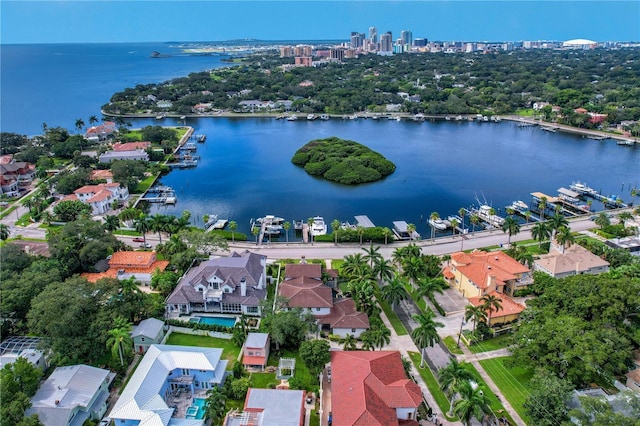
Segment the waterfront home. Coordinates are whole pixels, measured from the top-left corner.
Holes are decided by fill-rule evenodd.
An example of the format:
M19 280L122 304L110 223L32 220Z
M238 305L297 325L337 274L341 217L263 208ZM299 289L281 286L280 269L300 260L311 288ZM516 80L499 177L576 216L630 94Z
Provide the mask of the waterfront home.
M108 151L104 153L99 156L99 163L109 163L116 160L130 160L145 161L149 161L148 153L144 150L140 149L125 151Z
M130 151L141 150L148 150L151 146L151 142L145 141L135 141L133 142L129 142L123 143L117 142L112 146L112 150L118 152Z
M332 378L331 383L331 405L333 424L339 425L368 426L388 426L392 425L417 426L417 410L423 399L420 387L406 376L399 351L331 351Z
M75 190L73 194L67 196L62 200L75 200L80 201L91 206L93 216L105 214L112 206L115 200L119 204L123 204L129 197L129 192L127 187L115 182L93 185L87 185Z
M142 321L132 330L131 335L133 342L134 351L137 353L142 354L146 352L152 344L160 344L165 336L164 327L164 322L155 318L149 318Z
M227 360L222 359L222 349L201 347L165 345L151 345L125 387L109 415L114 420L116 425L135 425L144 424L162 426L173 424L180 424L192 426L204 426L204 415L200 407L209 390L222 385L226 376Z
M235 410L228 413L225 418L222 424L225 426L245 426L249 425L258 426L303 426L305 423L305 390L267 389L249 388L245 400L243 411L239 412Z
M214 257L191 267L179 281L175 289L167 299L166 303L169 314L174 316L190 314L194 312L209 312L242 314L261 316L260 302L266 298L266 257L247 250L241 253L233 252L229 257Z
M87 420L101 420L107 409L106 401L109 396L109 386L115 377L115 373L111 373L107 370L81 364L56 368L53 372L40 386L37 392L31 399L31 407L26 410L25 417L36 413L41 423L47 426L81 425Z
M102 124L88 128L84 136L87 140L95 142L103 141L114 135L117 131L115 122L106 121Z
M359 337L361 333L369 329L369 321L367 315L356 310L354 301L349 298L334 298L332 288L324 284L322 277L322 268L320 264L309 264L303 261L303 263L295 264L286 264L285 269L285 279L278 287L278 295L287 301L284 309L297 308L310 313L316 317L321 328L337 335L344 337L348 334Z
M443 275L451 287L458 289L464 297L481 297L494 291L501 294L512 296L516 290L527 288L533 281L530 269L510 257L502 251L488 252L474 250L472 253L458 252L452 254L449 264L443 271Z
M248 333L243 349L243 365L245 368L258 366L263 370L267 363L270 349L270 337L268 333Z
M164 271L170 262L166 260L158 260L156 251L120 251L114 253L108 262L109 268L106 272L98 273L86 273L80 274L90 282L95 282L102 278L116 278L120 280L125 280L133 277L134 280L148 286L151 282L151 275L155 270Z
M5 155L0 158L0 194L6 194L10 196L16 196L21 188L26 188L31 184L35 176L35 165L27 162L17 162L14 160L12 155Z
M553 240L551 244L549 253L538 257L534 262L534 270L543 272L555 278L563 278L569 276L581 274L597 274L609 271L609 263L578 244L573 244L568 247L564 247Z

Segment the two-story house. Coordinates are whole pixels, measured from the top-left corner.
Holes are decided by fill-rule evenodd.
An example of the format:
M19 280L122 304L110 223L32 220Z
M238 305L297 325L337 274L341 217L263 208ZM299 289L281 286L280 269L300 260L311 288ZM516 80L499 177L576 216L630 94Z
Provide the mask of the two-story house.
M12 155L5 155L0 157L0 194L6 194L9 196L18 196L20 188L25 188L29 186L35 176L35 165L25 162L17 162L14 160Z
M125 280L133 277L134 280L148 286L151 282L152 273L157 270L164 271L170 262L166 260L158 260L156 251L120 251L114 253L109 261L109 268L106 272L98 273L84 273L80 275L92 283L102 278L116 278L120 280Z
M260 302L266 298L266 257L247 250L241 253L234 252L229 257L214 257L190 268L187 272L179 281L175 289L166 300L168 313L173 316L186 315L196 312L209 312L239 314L243 313L248 315L261 316Z
M133 342L134 351L140 354L145 353L152 344L160 344L165 336L164 327L164 322L155 318L149 318L142 321L132 330L131 335Z
M123 204L129 197L128 188L115 182L84 186L74 191L74 193L64 198L64 200L77 200L82 202L91 206L92 210L92 216L105 214L110 209L115 201L119 204Z
M534 270L543 272L555 278L563 278L569 276L583 274L597 274L609 271L609 263L578 244L573 244L569 247L565 247L552 240L549 253L538 257L534 262Z
M109 395L109 386L115 377L115 373L111 373L107 370L81 364L56 368L50 376L41 384L39 389L31 399L31 407L24 412L26 416L37 414L41 423L48 426L82 425L85 420L101 420L107 409L106 401Z
M264 370L268 360L270 348L270 338L268 333L248 333L243 349L243 366L248 367L259 366Z

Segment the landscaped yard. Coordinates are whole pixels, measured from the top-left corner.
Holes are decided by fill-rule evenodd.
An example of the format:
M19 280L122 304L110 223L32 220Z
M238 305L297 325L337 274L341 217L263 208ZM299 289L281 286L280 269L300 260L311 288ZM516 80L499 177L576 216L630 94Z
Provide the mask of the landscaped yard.
M240 348L235 345L232 340L202 336L179 333L173 332L166 341L166 344L173 345L193 346L219 348L223 349L223 354L222 358L229 361L228 369L231 369L237 360L240 353Z
M482 366L502 392L514 408L527 424L531 424L525 413L523 405L530 392L529 387L529 383L534 373L533 368L514 367L510 367L504 363L510 359L510 357L503 357L499 358L495 358L479 361Z
M319 388L319 381L318 377L314 377L310 372L296 351L285 350L281 350L280 354L276 355L274 350L269 357L268 365L277 367L279 362L279 357L288 358L295 358L296 361L295 366L295 372L294 377L300 381L301 388L309 391L318 392Z
M469 363L465 363L464 365L467 370L470 371L475 378L475 381L487 391L486 395L490 403L490 407L494 414L495 414L499 417L505 416L509 420L510 424L516 424L510 415L505 409L501 402L498 399L498 398L491 390L473 365Z
M393 311L388 303L380 298L377 299L381 307L385 314L395 331L398 336L407 335L408 332L394 311Z
M453 338L455 337L450 336L446 336L443 340L443 342L447 347L452 354L459 354L459 355L463 354L463 351L459 348L457 344L457 340Z
M424 368L420 368L421 355L417 352L408 352L411 360L420 374L430 392L436 401L441 411L449 421L456 421L457 417L447 417L446 414L450 407L450 402L443 392L442 392L436 379L429 367L426 364Z
M496 337L477 342L469 346L469 350L473 353L487 352L505 348L512 343L512 334L505 334Z

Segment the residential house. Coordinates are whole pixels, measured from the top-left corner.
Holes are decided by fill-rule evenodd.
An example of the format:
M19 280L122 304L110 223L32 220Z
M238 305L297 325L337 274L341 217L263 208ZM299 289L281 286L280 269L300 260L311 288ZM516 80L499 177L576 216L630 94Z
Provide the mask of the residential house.
M634 237L615 238L605 241L605 244L610 247L618 249L623 249L629 251L632 255L636 256L640 256L640 237L636 236L632 236Z
M212 108L212 103L208 102L210 103L199 103L193 106L192 108L192 112L199 113L204 113L211 110Z
M99 273L85 273L80 274L92 283L102 278L116 278L120 280L125 280L132 277L137 281L148 286L151 282L151 276L153 272L157 270L164 271L170 262L166 260L158 260L156 251L120 251L114 253L108 263L110 268L105 272Z
M111 136L115 134L117 130L115 122L106 121L102 124L97 126L93 126L88 129L87 130L84 136L87 140L96 142L103 141L107 139Z
M635 357L633 361L634 365L634 369L631 370L625 375L627 379L626 382L626 387L635 392L640 393L640 350L636 350L634 353Z
M289 264L285 266L285 279L278 287L278 295L287 300L285 309L297 308L310 313L318 319L318 325L334 334L344 337L348 334L359 337L361 333L369 329L369 321L367 315L356 310L355 304L351 298L342 298L334 299L332 288L324 284L322 278L322 268L320 264L310 264L304 262L297 264Z
M131 426L144 424L161 426L176 425L202 426L206 423L203 418L192 414L191 408L196 406L197 400L206 399L208 390L222 385L226 376L227 360L222 359L222 349L218 348L165 345L153 345L148 349L108 416L114 420L115 425Z
M270 348L270 337L268 333L248 333L243 349L243 364L245 367L256 366L260 366L264 370L268 360Z
M14 363L19 358L24 358L35 367L44 372L48 366L43 352L39 350L41 338L30 336L9 336L0 343L0 370L6 365Z
M494 296L500 300L501 309L492 308L490 312L487 308L486 314L487 316L487 324L489 327L499 325L505 325L517 321L526 307L521 304L516 302L509 297L494 291L487 296ZM471 297L467 299L474 307L482 306L484 302L481 297Z
M99 156L99 163L109 163L116 160L126 160L145 161L149 161L149 157L147 152L142 149L134 149L136 150L124 151L108 151L104 153Z
M563 278L569 276L581 274L597 274L609 271L609 263L578 244L573 244L568 247L564 247L556 242L552 242L549 253L538 257L534 262L534 270L544 272L555 278Z
M132 330L131 337L133 341L133 346L136 353L142 354L146 352L152 344L160 344L165 336L164 327L164 322L155 318L149 318L142 321Z
M523 289L533 283L531 272L528 268L501 251L487 252L474 250L470 253L460 252L452 253L449 265L444 269L443 274L450 286L459 290L464 297L481 297L494 291L501 294L512 296L516 290Z
M394 425L417 426L417 410L423 399L420 387L406 376L399 351L332 351L331 356L332 379L331 384L331 404L333 424L337 425L370 426L389 426Z
M104 170L101 169L97 170L92 170L89 177L91 181L99 181L103 180L107 183L112 183L113 181L113 173L109 170Z
M115 377L115 373L111 373L107 370L81 364L56 368L53 372L41 385L37 392L31 399L31 407L26 410L25 415L37 414L41 423L47 426L62 426L67 425L80 426L87 420L101 420L107 409L106 401L109 395L109 385Z
M119 204L123 204L128 199L129 195L128 188L116 182L110 183L84 186L74 191L75 192L62 200L77 200L90 205L92 209L92 216L105 214L110 209L115 201Z
M25 162L17 162L14 160L12 155L6 155L1 157L0 158L0 194L6 194L10 196L17 196L21 188L27 188L32 182L35 176L35 165Z
M305 421L305 390L273 389L265 389L249 388L245 401L243 412L230 412L225 418L222 424L225 426L244 426L248 425L259 426L303 426Z
M148 150L151 146L151 142L145 141L136 141L132 142L123 143L117 142L112 146L112 150L118 152L132 151L141 150Z
M188 315L194 312L213 312L239 314L243 313L248 315L261 316L260 302L266 298L266 257L247 250L241 253L234 252L229 257L214 257L190 268L185 275L181 278L172 294L167 299L167 308L170 315Z

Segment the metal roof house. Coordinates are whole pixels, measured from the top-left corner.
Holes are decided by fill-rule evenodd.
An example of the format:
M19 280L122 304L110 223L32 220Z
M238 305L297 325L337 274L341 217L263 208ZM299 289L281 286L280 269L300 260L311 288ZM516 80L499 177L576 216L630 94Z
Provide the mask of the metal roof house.
M160 344L164 336L164 322L155 318L149 318L140 322L133 330L131 334L131 337L133 341L134 351L137 353L145 353L152 344Z
M31 399L32 406L24 412L26 416L37 414L41 422L46 426L81 426L86 419L100 420L107 409L106 401L109 395L108 386L116 375L106 370L81 364L77 365L56 368L49 378L43 382L37 392Z
M195 399L205 399L208 390L222 384L225 378L225 372L228 362L221 359L223 349L213 348L167 345L151 345L109 415L114 420L116 425L175 426L204 426L204 417L193 413ZM195 413L201 411L196 408Z

